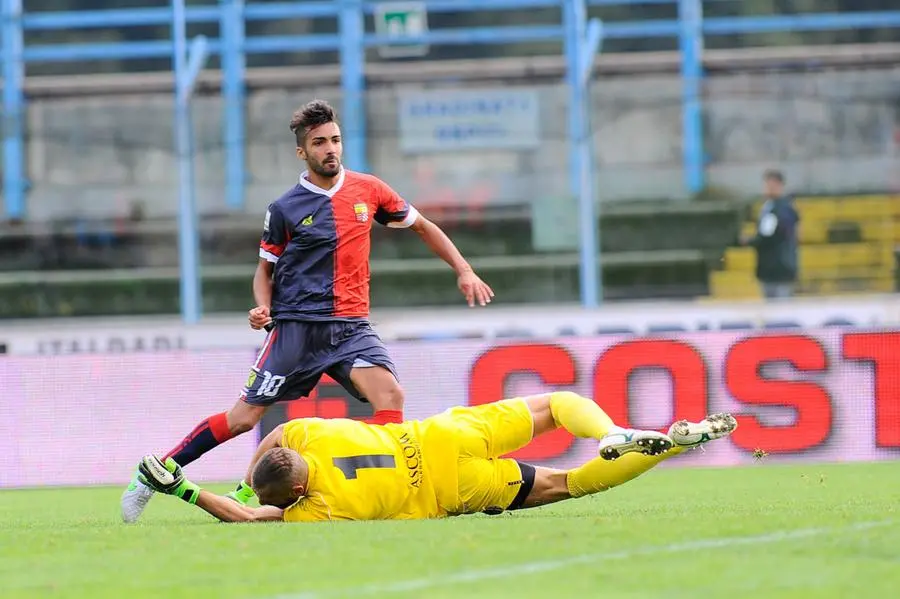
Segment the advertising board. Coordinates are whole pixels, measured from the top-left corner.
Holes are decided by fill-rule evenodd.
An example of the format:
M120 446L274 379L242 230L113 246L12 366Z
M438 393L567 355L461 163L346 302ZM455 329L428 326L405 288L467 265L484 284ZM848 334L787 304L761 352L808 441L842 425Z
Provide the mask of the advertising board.
M706 302L684 301L607 303L593 311L570 305L504 307L500 304L477 310L446 308L432 309L374 310L371 319L380 336L386 341L474 339L546 339L559 337L640 336L708 331L799 330L839 327L900 327L900 295L855 298L807 298L781 302ZM233 349L255 348L263 342L264 334L250 329L244 314L209 316L198 325L184 326L177 317L145 318L141 317L3 322L0 326L0 354L31 355L51 355L81 353L129 353L164 352L176 350Z
M739 417L739 430L729 439L666 461L663 466L725 466L753 464L755 449L766 451L770 462L791 461L821 462L894 459L900 457L900 329L822 329L804 332L741 331L684 333L652 337L572 337L535 341L462 340L439 342L395 342L389 344L406 394L406 418L423 418L456 405L474 405L512 396L566 389L591 397L621 425L664 429L676 418L700 419L710 412L731 411ZM255 355L251 349L143 353L7 356L0 358L0 376L4 397L4 418L0 419L0 487L125 483L141 454L168 451L203 418L226 409L236 400ZM243 474L258 437L285 419L304 416L367 417L371 412L326 379L310 397L280 404L271 410L259 430L234 439L188 467L197 480L236 480ZM542 465L567 468L596 456L596 443L557 431L520 450L515 457Z

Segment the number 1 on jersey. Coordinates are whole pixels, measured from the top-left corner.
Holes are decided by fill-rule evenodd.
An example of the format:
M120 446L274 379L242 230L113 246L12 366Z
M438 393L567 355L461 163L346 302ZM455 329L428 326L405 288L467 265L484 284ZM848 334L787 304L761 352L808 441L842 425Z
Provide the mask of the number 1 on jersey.
M333 457L332 460L335 467L341 470L347 480L352 480L357 478L359 469L372 468L394 469L396 466L394 455L390 454L373 454L371 455L364 455L341 457Z

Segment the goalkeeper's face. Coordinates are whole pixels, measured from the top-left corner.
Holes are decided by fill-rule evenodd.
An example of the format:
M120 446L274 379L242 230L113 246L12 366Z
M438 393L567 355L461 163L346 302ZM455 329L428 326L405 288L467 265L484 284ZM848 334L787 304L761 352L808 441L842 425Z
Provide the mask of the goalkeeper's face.
M283 509L289 507L305 494L308 477L308 466L305 460L295 451L284 448L273 448L265 453L258 462L252 474L252 486L261 505L272 505Z

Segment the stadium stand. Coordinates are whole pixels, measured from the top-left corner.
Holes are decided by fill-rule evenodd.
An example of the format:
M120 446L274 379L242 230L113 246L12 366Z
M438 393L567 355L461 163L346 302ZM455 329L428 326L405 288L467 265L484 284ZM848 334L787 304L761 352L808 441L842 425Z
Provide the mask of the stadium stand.
M896 289L897 269L896 253L900 239L900 195L849 195L836 197L803 197L797 199L796 206L801 217L799 230L800 252L799 295L819 295L892 292ZM755 255L753 248L729 247L725 252L721 270L710 272L710 288L712 297L721 299L760 298L760 290L754 275ZM749 220L742 225L743 234L755 234L755 220ZM757 214L762 203L757 203L751 213Z

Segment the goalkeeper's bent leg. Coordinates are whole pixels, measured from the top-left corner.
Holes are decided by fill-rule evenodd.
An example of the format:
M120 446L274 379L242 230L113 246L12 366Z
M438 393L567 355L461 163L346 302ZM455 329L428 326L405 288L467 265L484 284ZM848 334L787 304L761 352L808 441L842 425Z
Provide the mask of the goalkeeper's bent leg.
M601 457L595 458L580 467L570 470L567 474L566 482L570 495L574 498L601 492L625 483L646 472L664 460L679 454L684 451L684 447L676 446L662 454L651 456L638 453L629 453L612 462Z
M591 399L581 396L573 392L566 391L550 393L550 410L556 426L562 427L577 437L586 438L593 438L599 440L611 432L617 432L621 430L601 408Z

